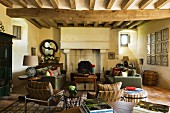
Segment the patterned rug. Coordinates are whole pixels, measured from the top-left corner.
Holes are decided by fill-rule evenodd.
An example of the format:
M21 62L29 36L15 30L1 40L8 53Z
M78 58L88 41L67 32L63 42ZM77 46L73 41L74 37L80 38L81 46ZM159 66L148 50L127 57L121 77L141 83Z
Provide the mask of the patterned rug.
M21 101L22 100L17 100L17 101L5 108L0 111L0 113L24 113L25 111L25 104L23 100ZM49 113L48 107L46 106L40 105L33 102L28 102L27 105L27 113ZM58 113L64 110L65 109L64 105L65 107L64 101L60 101L58 105L56 106L51 106L50 109L50 113ZM82 101L87 98L87 92L82 92L82 94L81 101Z
M1 111L0 112L1 113L24 113L25 111L25 105L24 101L19 101L19 100L15 102L6 108ZM48 107L46 106L40 105L33 102L28 102L27 105L27 113L49 113ZM62 107L61 106L63 105L63 101L62 101L56 106L51 106L50 109L50 113L58 113L62 111L63 110L65 109Z

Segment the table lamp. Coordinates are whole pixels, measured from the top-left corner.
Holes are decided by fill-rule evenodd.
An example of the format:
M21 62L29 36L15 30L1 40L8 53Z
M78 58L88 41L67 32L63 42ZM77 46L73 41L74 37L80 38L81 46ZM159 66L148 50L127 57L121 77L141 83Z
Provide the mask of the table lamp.
M33 67L38 65L38 56L24 55L23 64L23 66L30 66L32 67L28 67L26 70L26 73L28 77L33 77L36 73L36 69Z
M124 66L124 67L128 67L128 65L129 57L127 56L123 56Z

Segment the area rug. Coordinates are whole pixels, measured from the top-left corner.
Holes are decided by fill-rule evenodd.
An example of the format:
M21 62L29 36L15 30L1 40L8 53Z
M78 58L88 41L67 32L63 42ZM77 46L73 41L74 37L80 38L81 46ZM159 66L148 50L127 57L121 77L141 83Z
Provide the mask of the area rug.
M25 111L25 105L24 101L19 101L19 100L15 102L9 106L1 110L0 113L24 113ZM27 113L49 113L48 107L46 106L40 105L33 102L28 102L27 105ZM58 113L62 111L63 110L64 110L63 106L61 105L63 105L63 101L62 101L56 106L51 106L50 109L50 113Z
M1 110L0 109L0 113L25 113L25 105L24 100L20 99L22 100L18 100L7 107ZM46 106L40 105L33 102L28 102L27 105L27 113L49 113L48 107ZM50 113L59 113L64 110L66 109L63 107L64 103L64 101L60 101L58 105L56 106L50 106ZM85 91L80 91L78 92L82 93L81 100L82 101L87 98L87 92Z

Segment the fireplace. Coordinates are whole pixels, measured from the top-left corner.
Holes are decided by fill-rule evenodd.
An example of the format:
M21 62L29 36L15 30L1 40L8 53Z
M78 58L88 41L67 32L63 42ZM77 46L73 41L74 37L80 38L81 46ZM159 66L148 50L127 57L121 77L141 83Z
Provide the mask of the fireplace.
M66 56L66 64L67 76L67 80L70 80L70 73L73 72L77 72L78 64L81 61L87 61L91 62L91 64L95 65L95 73L103 73L104 63L105 58L108 48L109 50L110 44L109 46L110 32L109 34L110 30L109 28L74 28L71 27L67 28L61 28L61 40L60 45L61 43L61 49L63 49ZM102 76L101 77L102 79Z

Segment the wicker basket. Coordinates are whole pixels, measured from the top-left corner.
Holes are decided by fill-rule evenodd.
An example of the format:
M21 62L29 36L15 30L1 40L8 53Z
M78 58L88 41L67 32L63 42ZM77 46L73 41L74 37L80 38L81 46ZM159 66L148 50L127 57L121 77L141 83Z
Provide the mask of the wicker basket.
M158 73L154 71L149 70L145 70L143 74L143 85L149 85L154 86L158 85Z

